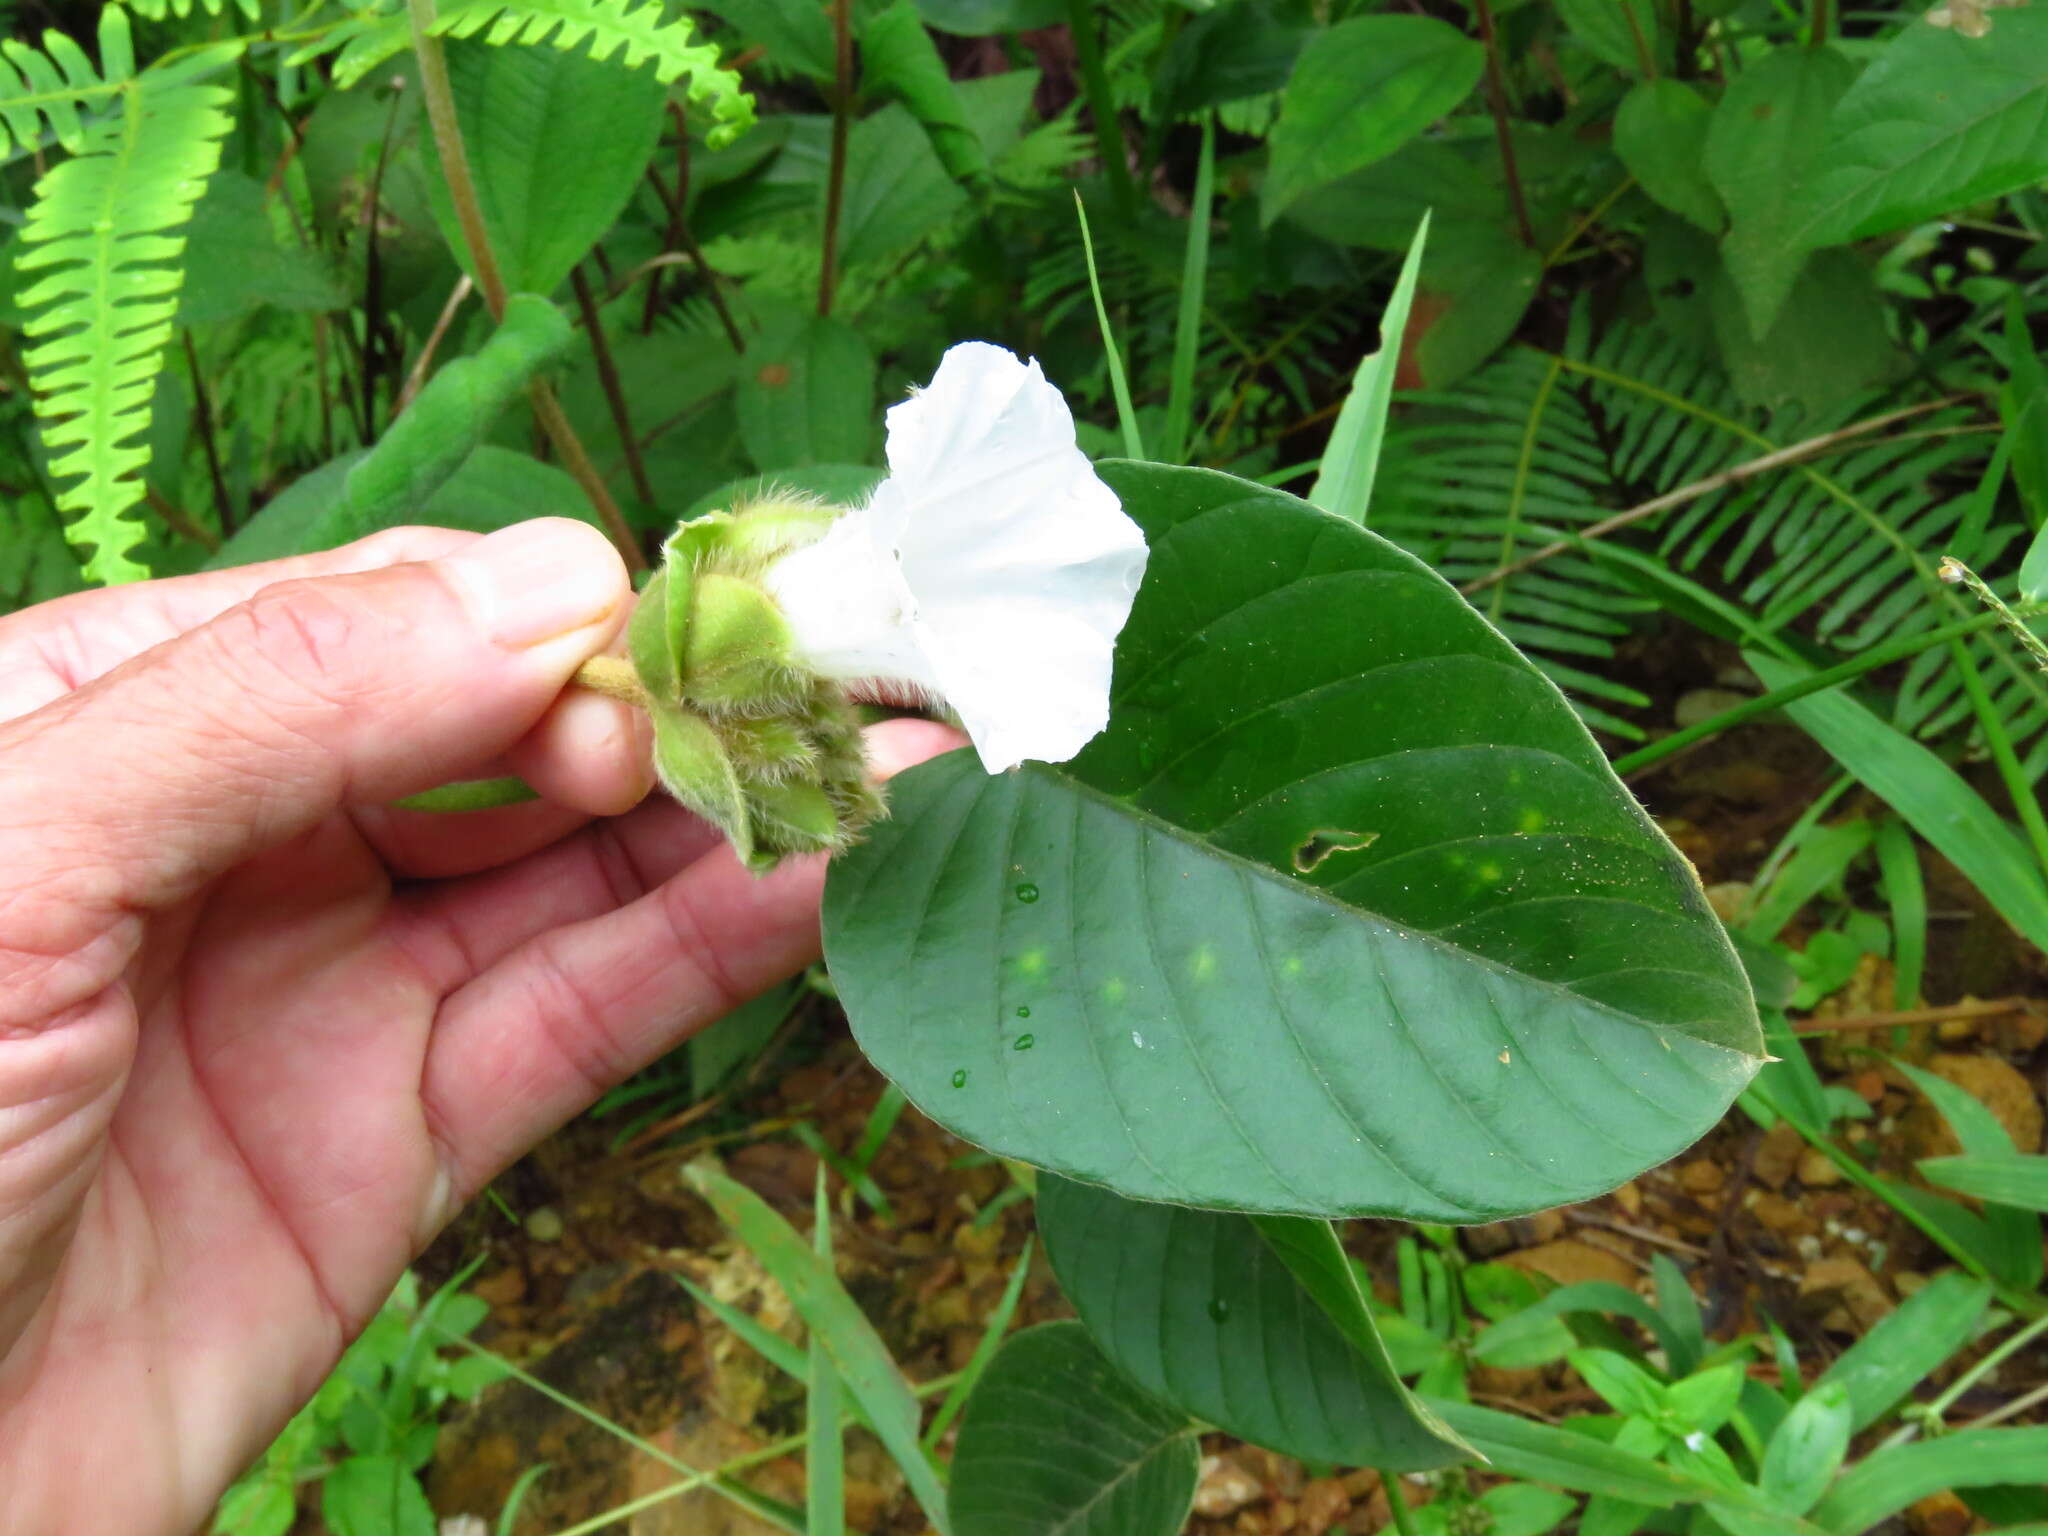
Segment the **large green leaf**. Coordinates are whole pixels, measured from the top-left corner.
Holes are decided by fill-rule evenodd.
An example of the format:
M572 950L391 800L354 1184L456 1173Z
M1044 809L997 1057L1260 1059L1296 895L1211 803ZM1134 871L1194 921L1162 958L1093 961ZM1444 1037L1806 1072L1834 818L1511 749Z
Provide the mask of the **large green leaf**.
M1194 1428L1187 1418L1141 1391L1102 1356L1081 1323L1043 1323L1004 1342L968 1401L952 1466L950 1509L958 1536L1172 1536L1185 1521L1195 1489L1199 1455Z
M1801 271L1809 247L1797 236L1810 207L1802 183L1809 166L1816 165L1830 113L1854 77L1854 67L1835 50L1785 48L1768 53L1737 76L1716 108L1706 136L1703 169L1728 211L1730 227L1723 243L1724 260L1739 289L1752 333L1761 336L1768 331Z
M1561 695L1431 571L1381 538L1287 496L1214 472L1115 462L1101 471L1151 541L1151 564L1118 650L1111 726L1071 764L987 777L964 752L921 765L892 785L893 818L833 867L824 913L828 953L855 1031L872 1058L939 1122L994 1150L1143 1198L1252 1210L1481 1220L1586 1198L1673 1154L1709 1127L1756 1067L1762 1036L1742 972L1691 871L1628 796Z
M1647 62L1653 66L1660 52L1668 54L1668 47L1660 49L1657 7L1649 0L1556 0L1558 14L1576 41L1603 62L1626 71L1642 70Z
M1316 35L1301 52L1283 95L1280 116L1269 141L1271 164L1262 196L1268 221L1309 190L1387 156L1460 103L1478 81L1485 57L1480 46L1443 21L1427 16L1377 15L1353 18Z
M1932 1183L1985 1201L2026 1211L2048 1212L2048 1156L2008 1153L2004 1155L1967 1155L1924 1159L1915 1166Z
M1720 197L1704 172L1702 158L1713 111L1694 87L1677 80L1667 78L1639 81L1623 100L1613 124L1614 150L1651 199L1711 233L1718 233L1727 221Z
M828 463L856 463L867 456L872 439L876 362L867 344L855 329L832 318L791 314L769 329L750 346L740 365L737 405L741 436L757 467L765 472Z
M1245 1439L1309 1459L1403 1470L1427 1469L1461 1459L1467 1452L1403 1387L1347 1272L1328 1223L1301 1218L1263 1218L1127 1200L1097 1187L1045 1176L1038 1183L1037 1222L1061 1285L1103 1350L1144 1389ZM1337 1266L1308 1260L1319 1249L1336 1256ZM1308 1279L1289 1266L1290 1254L1308 1270ZM1259 1220L1283 1224L1263 1237Z
M1918 1499L1946 1489L2005 1485L2048 1466L2048 1424L2016 1428L1964 1429L1933 1440L1880 1449L1843 1475L1811 1514L1814 1522L1834 1532L1868 1531Z
M1988 35L1972 38L1921 19L1910 21L1835 106L1811 173L1801 191L1805 215L1799 234L1802 244L1816 246L1884 233L2034 184L2048 174L2048 12L2035 8L1998 12Z
M658 142L667 91L652 70L635 69L546 46L494 46L477 40L447 43L448 70L474 183L506 287L548 295L616 221L646 170ZM432 182L435 213L452 248L468 264L467 252L442 177Z

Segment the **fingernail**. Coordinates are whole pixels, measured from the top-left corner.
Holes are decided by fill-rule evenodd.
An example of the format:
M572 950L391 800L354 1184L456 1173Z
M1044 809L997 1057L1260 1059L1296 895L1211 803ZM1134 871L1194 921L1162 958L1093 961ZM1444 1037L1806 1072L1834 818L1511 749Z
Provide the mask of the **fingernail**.
M596 529L565 518L547 518L521 523L497 532L443 561L479 623L501 647L522 650L598 623L621 606L630 587L618 555Z

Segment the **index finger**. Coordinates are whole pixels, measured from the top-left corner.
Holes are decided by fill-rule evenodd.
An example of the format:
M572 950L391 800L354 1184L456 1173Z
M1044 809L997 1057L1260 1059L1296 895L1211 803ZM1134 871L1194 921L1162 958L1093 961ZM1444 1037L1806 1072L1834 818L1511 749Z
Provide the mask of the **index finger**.
M0 618L0 721L19 717L85 685L139 654L202 625L269 586L293 579L353 573L439 557L482 537L474 532L425 526L394 528L334 549L273 561L72 594Z

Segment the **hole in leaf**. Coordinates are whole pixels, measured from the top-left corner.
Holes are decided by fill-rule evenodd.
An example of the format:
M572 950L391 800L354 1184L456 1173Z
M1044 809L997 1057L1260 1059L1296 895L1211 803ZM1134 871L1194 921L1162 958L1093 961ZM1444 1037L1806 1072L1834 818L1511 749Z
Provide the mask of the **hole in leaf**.
M1327 828L1316 830L1292 851L1292 862L1295 872L1302 874L1312 873L1326 858L1335 853L1357 851L1367 848L1380 835L1376 832L1360 832Z

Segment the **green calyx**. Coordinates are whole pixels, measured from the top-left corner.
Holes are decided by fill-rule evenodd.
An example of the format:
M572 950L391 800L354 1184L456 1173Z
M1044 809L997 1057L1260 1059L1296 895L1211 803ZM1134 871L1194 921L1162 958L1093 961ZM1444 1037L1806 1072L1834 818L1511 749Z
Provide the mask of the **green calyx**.
M857 714L837 685L808 673L795 659L788 622L759 579L772 561L820 536L836 510L799 502L770 502L685 523L665 544L663 565L644 588L628 632L629 653L654 726L656 772L671 795L722 830L749 868L764 873L789 854L833 851L848 845L885 807L868 780Z

